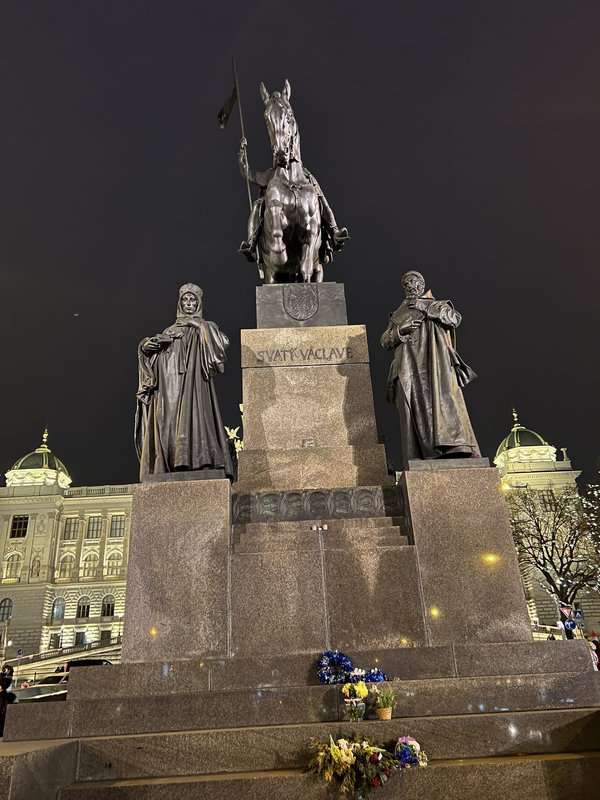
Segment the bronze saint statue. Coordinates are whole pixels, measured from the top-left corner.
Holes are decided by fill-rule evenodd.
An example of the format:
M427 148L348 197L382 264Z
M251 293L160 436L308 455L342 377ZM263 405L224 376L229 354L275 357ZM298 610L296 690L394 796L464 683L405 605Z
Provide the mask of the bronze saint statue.
M290 104L291 88L287 79L282 91L270 93L261 82L260 91L265 107L264 113L273 152L273 167L263 172L251 170L248 163L246 139L242 139L239 159L242 176L260 188L260 196L253 205L248 224L248 238L240 245L240 252L251 261L257 261L264 273L264 283L323 281L323 265L331 261L334 253L342 249L344 242L349 238L347 229L338 227L334 214L314 176L304 166L301 159L299 130Z
M140 464L140 481L152 474L209 469L223 470L226 476L233 478L232 463L212 377L223 372L229 340L215 323L202 319L202 288L188 282L180 288L176 322L161 333L142 340L138 348L139 380L135 426L135 442Z
M409 460L416 460L461 457L480 457L480 452L470 421L461 389L478 376L461 358L455 348L455 330L461 322L461 316L449 301L437 301L426 288L425 281L420 272L410 271L402 276L401 282L405 295L404 301L390 316L389 324L381 339L382 347L395 351L388 378L388 400L396 405L400 420L403 467L407 467Z

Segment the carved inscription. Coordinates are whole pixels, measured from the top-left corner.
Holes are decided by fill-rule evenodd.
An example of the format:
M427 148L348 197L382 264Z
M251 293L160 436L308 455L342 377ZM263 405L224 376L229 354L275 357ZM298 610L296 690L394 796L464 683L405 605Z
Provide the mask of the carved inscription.
M256 358L259 362L266 363L292 363L295 361L312 362L316 363L323 362L351 360L353 356L351 347L330 347L312 348L291 347L271 350L264 350L256 352Z

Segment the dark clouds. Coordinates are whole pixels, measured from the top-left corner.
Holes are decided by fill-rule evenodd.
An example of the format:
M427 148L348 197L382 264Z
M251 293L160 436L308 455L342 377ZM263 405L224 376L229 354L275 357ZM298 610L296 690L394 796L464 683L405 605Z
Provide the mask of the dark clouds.
M0 329L2 348L0 468L35 446L47 421L53 446L79 484L132 481L137 474L131 435L137 340L167 325L173 317L179 283L192 280L206 288L206 316L216 319L233 340L228 374L217 383L226 422L237 425L240 399L239 328L253 326L255 273L235 252L247 224L246 198L236 164L237 118L220 132L214 116L230 90L229 55L237 53L252 165L264 169L270 161L258 82L274 87L289 77L305 162L316 175L352 240L327 275L346 284L350 321L368 325L379 424L393 455L398 453L396 420L382 400L388 357L377 345L389 311L400 301L398 274L407 267L421 267L437 296L452 298L465 317L459 336L462 355L481 373L466 395L483 450L491 455L510 426L510 409L515 403L524 421L557 445L567 445L575 462L593 479L598 457L598 310L600 249L597 218L600 182L599 9L596 3L533 2L263 3L121 2L33 2L4 4L0 16L0 162Z

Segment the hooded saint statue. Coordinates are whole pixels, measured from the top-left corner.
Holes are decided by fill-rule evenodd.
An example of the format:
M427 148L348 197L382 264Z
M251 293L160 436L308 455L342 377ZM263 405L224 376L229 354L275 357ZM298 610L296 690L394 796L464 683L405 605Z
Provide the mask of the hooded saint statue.
M408 467L408 460L417 460L458 457L480 457L480 451L472 428L461 389L475 378L476 374L460 357L455 348L455 330L461 322L461 316L449 301L437 301L426 288L424 278L419 272L411 271L403 275L401 281L406 297L399 307L391 314L389 324L381 339L382 347L395 351L388 378L388 400L396 405L400 420L403 467Z
M176 321L162 333L142 340L138 348L139 378L135 424L135 442L140 464L140 481L151 474L208 469L222 469L227 477L234 477L230 454L213 383L213 376L223 372L229 340L214 322L204 320L202 316L202 289L194 284L189 283L180 287Z

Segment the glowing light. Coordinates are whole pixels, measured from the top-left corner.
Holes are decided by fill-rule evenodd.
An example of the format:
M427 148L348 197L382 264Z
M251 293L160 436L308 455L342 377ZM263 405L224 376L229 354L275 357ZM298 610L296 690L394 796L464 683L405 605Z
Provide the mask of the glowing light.
M399 641L402 646L406 646L409 644L409 640L407 638L403 638Z
M154 638L158 635L158 631L156 627L152 626L149 631L149 635L153 638Z
M500 561L500 556L496 553L490 552L481 554L481 559L483 563L489 566L492 566L496 564Z
M439 608L436 606L432 606L429 611L431 617L435 619L439 618L441 613Z

